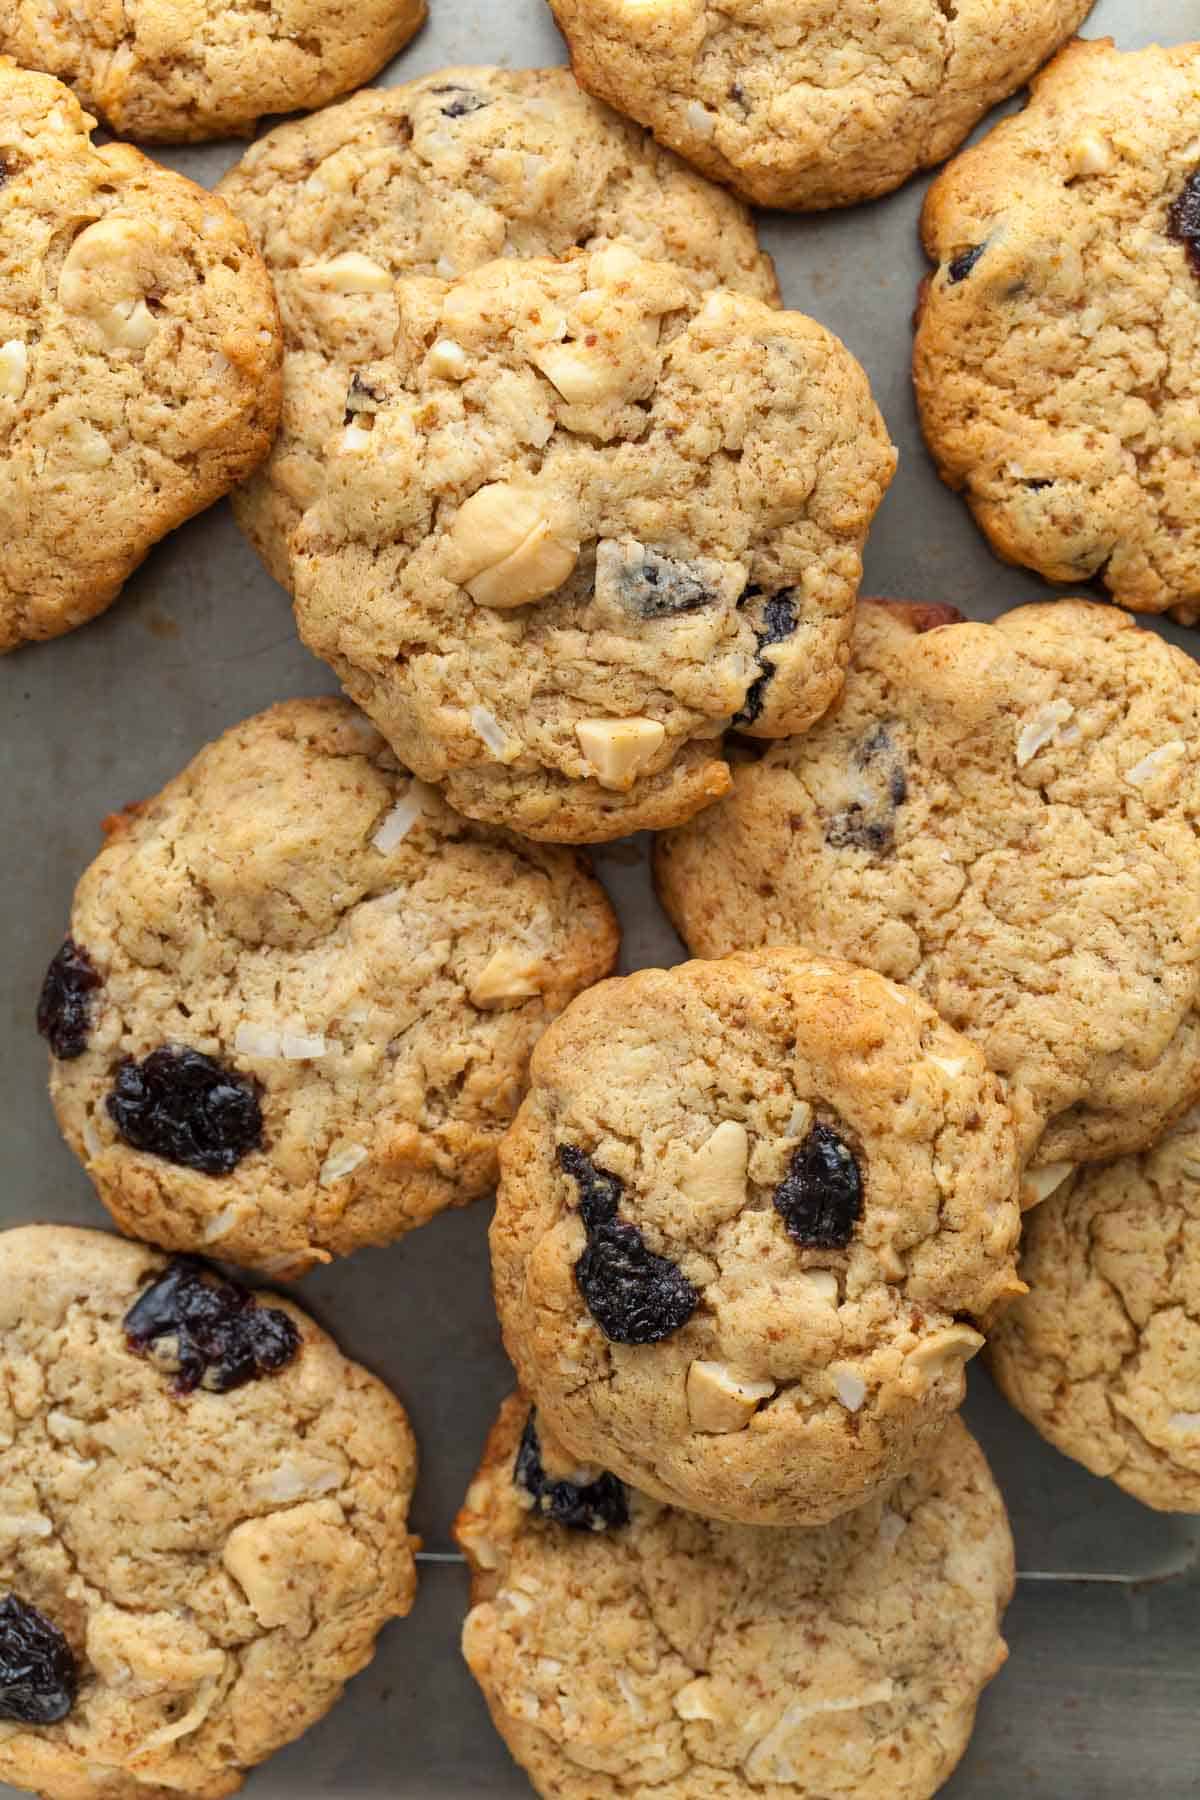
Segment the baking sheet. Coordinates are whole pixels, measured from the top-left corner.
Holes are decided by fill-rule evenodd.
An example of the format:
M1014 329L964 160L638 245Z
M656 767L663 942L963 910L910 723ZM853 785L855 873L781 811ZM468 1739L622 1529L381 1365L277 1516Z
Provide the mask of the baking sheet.
M223 505L183 528L158 549L103 620L65 639L4 659L0 743L0 1092L4 1123L3 1223L45 1220L107 1226L107 1216L59 1138L45 1093L45 1060L31 1020L42 971L61 938L75 879L98 846L101 817L156 788L226 726L285 696L334 690L333 677L298 644L287 599L260 567ZM991 1457L1013 1515L1022 1577L1008 1623L1012 1660L984 1698L975 1741L946 1793L953 1800L1182 1800L1196 1793L1200 1521L1155 1515L1048 1449L974 1370L968 1416ZM444 1217L387 1251L369 1251L298 1283L298 1298L358 1357L398 1390L412 1413L424 1462L413 1521L427 1544L416 1611L384 1633L376 1660L324 1723L250 1779L251 1800L301 1800L314 1795L396 1800L528 1795L528 1783L510 1763L456 1650L467 1584L447 1534L489 1422L509 1382L487 1289L487 1203ZM993 561L960 501L941 487L920 445L909 385L910 311L924 265L915 230L924 181L877 205L811 219L766 215L762 234L778 265L786 301L836 329L865 364L901 455L900 470L870 540L865 591L951 603L982 619L1045 592L1038 580ZM382 80L399 81L457 62L561 63L563 48L541 0L468 5L432 0L433 20ZM682 949L652 898L644 843L607 846L596 859L625 924L624 968L678 961ZM1086 30L1129 47L1197 35L1197 0L1099 0ZM235 145L165 153L163 160L210 185L239 153ZM1200 636L1166 626L1164 634L1200 653Z

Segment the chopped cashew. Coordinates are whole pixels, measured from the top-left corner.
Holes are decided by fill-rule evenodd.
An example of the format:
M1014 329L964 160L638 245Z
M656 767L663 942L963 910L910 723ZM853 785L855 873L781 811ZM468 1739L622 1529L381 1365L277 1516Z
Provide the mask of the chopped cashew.
M689 1368L686 1387L688 1409L693 1428L708 1433L724 1433L745 1429L761 1402L775 1394L776 1383L739 1375L718 1361L693 1361Z
M16 401L21 399L25 391L28 375L28 355L25 343L19 339L12 339L0 344L0 397Z
M904 1372L905 1385L922 1391L942 1376L960 1368L982 1348L985 1340L982 1334L964 1325L956 1324L934 1333L905 1357Z
M744 1126L732 1119L720 1123L702 1146L692 1154L686 1171L678 1183L681 1192L699 1207L714 1209L721 1218L732 1217L745 1204L749 1148L749 1138Z
M464 349L452 339L440 338L431 347L428 360L431 372L440 377L457 380L465 379L471 368L471 361Z
M1084 133L1071 144L1068 154L1068 163L1073 176L1088 176L1104 173L1112 166L1113 158L1111 143L1094 133Z
M356 251L346 251L326 261L306 266L299 271L301 277L308 285L343 294L388 292L394 287L394 281L390 273L364 254Z
M1037 1169L1027 1170L1023 1178L1025 1187L1029 1192L1025 1199L1026 1206L1040 1203L1060 1188L1074 1171L1076 1165L1069 1162L1056 1162Z
M590 719L577 722L575 729L583 754L592 766L601 785L619 791L627 791L660 748L665 738L665 727L659 722L642 716L625 719Z
M477 490L459 509L450 532L454 577L479 604L501 608L521 606L543 597L559 588L575 567L579 551L559 538L536 495L509 483L494 483Z
M65 258L59 276L58 297L65 310L91 319L110 348L145 349L158 325L143 296L153 283L159 240L157 228L151 221L115 216L101 219L78 234Z
M475 1006L484 1008L506 1000L529 998L542 992L536 975L541 967L540 959L511 947L503 947L495 952L469 989L470 999Z
M541 348L532 359L536 365L569 404L591 404L615 396L625 384L625 372L619 364L584 350L573 344L552 345Z
M801 1271L791 1279L803 1290L808 1289L815 1304L836 1308L839 1302L839 1289L837 1276L831 1270L818 1270Z

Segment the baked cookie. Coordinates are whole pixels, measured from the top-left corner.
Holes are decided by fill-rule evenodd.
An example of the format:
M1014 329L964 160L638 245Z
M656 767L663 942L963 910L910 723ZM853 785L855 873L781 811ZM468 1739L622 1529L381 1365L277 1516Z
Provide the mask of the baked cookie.
M280 0L230 5L224 0L75 0L67 7L54 0L9 0L0 27L0 48L27 67L44 70L63 80L120 135L151 142L187 142L231 135L249 135L262 115L315 108L371 78L412 36L426 15L423 0L356 0L351 8L341 0Z
M860 606L851 671L838 708L806 739L782 743L736 769L733 793L718 809L658 845L657 877L664 904L695 955L711 956L770 943L805 942L915 986L948 1022L972 1038L1007 1084L1025 1157L1034 1163L1027 1200L1044 1197L1076 1164L1143 1148L1200 1096L1200 670L1194 661L1109 606L1066 600L1018 608L991 624L959 621L951 608L868 602Z
M304 509L320 494L324 442L342 423L353 368L390 352L399 329L393 283L407 275L459 276L503 254L562 256L572 249L626 241L648 257L679 262L703 285L723 284L774 303L779 296L770 259L760 252L750 215L732 197L701 179L629 122L582 93L566 69L451 68L402 87L359 95L314 117L282 126L251 148L218 188L244 219L274 275L286 332L283 424L270 460L234 497L238 521L276 579L290 587L288 543Z
M159 1800L178 1793L210 1800L235 1793L250 1768L302 1733L338 1700L346 1680L369 1663L380 1628L412 1607L416 1573L406 1523L417 1463L412 1433L399 1402L288 1301L248 1293L193 1259L171 1262L142 1247L99 1232L39 1225L0 1233L0 1782L33 1789L47 1800Z
M596 1470L572 1468L516 1395L501 1410L455 1530L472 1567L472 1606L464 1630L463 1651L502 1736L540 1794L565 1800L826 1800L835 1793L863 1800L927 1800L946 1780L967 1746L980 1691L1006 1659L999 1626L1014 1585L1013 1548L1004 1504L977 1443L956 1419L891 1494L820 1530L767 1530L711 1522L647 1499Z
M971 0L953 7L940 0L855 0L849 5L818 0L641 0L550 0L567 42L574 72L585 87L651 128L660 141L759 205L807 210L847 205L886 193L953 152L991 105L1015 91L1087 15L1092 0Z
M576 1001L537 1046L530 1093L501 1149L502 1178L491 1236L495 1292L506 1344L523 1387L569 1452L668 1502L715 1518L767 1525L818 1525L870 1500L915 1465L964 1396L964 1366L984 1342L975 1328L1020 1289L1016 1279L1018 1167L1010 1114L980 1053L914 995L869 972L793 950L775 950L607 981Z
M223 202L125 145L92 146L90 120L67 87L0 57L0 381L0 651L65 632L105 610L146 553L164 534L223 494L266 456L279 413L281 340L271 281L242 224Z
M399 337L393 355L355 370L344 398L348 423L328 449L325 488L292 538L299 631L421 779L439 782L459 810L546 839L583 843L682 821L729 786L720 738L731 721L762 737L807 729L827 708L842 683L864 539L896 461L863 372L841 343L813 320L725 290L704 294L678 269L617 246L560 260L504 258L457 282L418 277L398 284Z
M915 381L925 435L945 482L962 491L997 554L1060 582L1102 581L1120 604L1155 613L1177 606L1192 621L1200 610L1200 502L1196 480L1200 367L1200 43L1123 53L1102 40L1071 44L1034 83L1031 104L957 159L929 191L922 220L926 250L939 268L922 290L915 349Z
M1141 1502L1165 1511L1200 1512L1200 1150L1200 1118L1194 1112L1144 1156L1083 1170L1028 1221L1022 1244L1022 1271L1032 1290L1005 1316L988 1348L992 1371L1004 1394L1053 1445L1097 1474L1110 1477Z
M578 858L467 823L399 765L375 731L342 700L287 701L227 732L154 799L108 821L108 843L78 884L67 939L47 973L38 1022L52 1049L51 1091L62 1129L122 1230L174 1249L199 1250L272 1273L291 1275L364 1244L391 1241L445 1207L475 1199L495 1183L498 1141L520 1102L533 1043L568 999L612 968L619 934L604 893Z

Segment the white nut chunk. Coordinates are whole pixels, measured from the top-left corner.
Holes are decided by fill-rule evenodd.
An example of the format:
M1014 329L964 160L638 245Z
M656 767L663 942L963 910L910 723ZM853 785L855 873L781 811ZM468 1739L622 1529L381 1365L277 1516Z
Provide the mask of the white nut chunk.
M24 394L28 377L28 355L25 343L19 339L12 339L0 344L0 397L15 401L20 400Z
M348 251L325 261L306 266L300 272L302 278L308 285L327 291L344 294L389 292L394 285L393 278L389 272L362 252Z
M943 1376L958 1371L983 1347L985 1340L982 1334L964 1325L955 1324L933 1334L905 1357L903 1381L905 1386L922 1392Z
M471 1002L478 1007L485 1008L506 1001L531 997L541 992L537 976L541 963L528 952L509 947L502 947L496 951L472 984L469 991Z
M707 1433L726 1433L744 1429L762 1402L770 1398L776 1391L775 1383L741 1375L719 1362L697 1360L689 1366L686 1388L688 1409L693 1429Z
M542 503L534 493L508 483L493 483L480 489L461 505L451 529L452 576L479 604L499 608L519 607L546 596L561 586L576 566L578 550L556 533Z
M576 722L575 731L582 751L602 786L618 791L627 791L664 742L666 728L659 722L642 716L623 719L589 719Z
M617 396L625 385L625 371L612 359L572 344L546 346L531 359L568 404L588 405Z
M1037 1169L1027 1170L1023 1178L1022 1204L1025 1209L1040 1203L1060 1188L1073 1173L1076 1165L1070 1162L1055 1162Z
M67 254L59 276L58 297L65 311L89 318L98 327L109 349L145 350L158 326L144 296L154 283L159 245L157 228L151 221L114 216L96 222L78 234Z
M732 1217L745 1205L749 1150L749 1139L745 1127L736 1121L724 1120L690 1157L687 1168L678 1183L681 1192L699 1208L718 1219Z

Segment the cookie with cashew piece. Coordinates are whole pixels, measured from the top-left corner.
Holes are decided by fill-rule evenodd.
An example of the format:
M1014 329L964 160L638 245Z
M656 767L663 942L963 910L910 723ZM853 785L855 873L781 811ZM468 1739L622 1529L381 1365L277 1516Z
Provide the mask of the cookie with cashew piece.
M61 83L0 58L0 229L10 250L0 271L0 651L61 634L102 613L159 538L229 490L266 457L280 412L282 335L270 279L241 222L223 201L122 144L92 145L92 121Z
M813 320L728 290L702 292L684 271L618 246L561 260L500 260L457 282L415 277L397 288L400 329L394 355L356 370L345 395L347 423L328 448L325 487L292 538L299 631L421 779L439 783L459 810L542 839L587 843L686 819L729 785L721 737L731 724L764 738L809 728L841 687L865 533L895 468L895 456L862 370L842 344Z
M580 857L465 821L399 764L369 723L340 699L286 701L224 734L154 798L109 821L107 843L77 886L67 938L49 966L38 1019L51 1048L51 1092L62 1129L122 1230L164 1245L290 1276L364 1244L391 1242L446 1207L476 1199L495 1184L498 1142L523 1096L530 1054L542 1030L569 999L611 969L619 938L611 907Z
M371 1658L380 1628L412 1606L417 1578L406 1520L417 1468L414 1440L400 1403L290 1302L240 1288L197 1261L175 1260L102 1232L36 1225L0 1233L0 1417L5 1441L0 1494L0 1779L54 1800L153 1800L179 1793L215 1800L235 1793L252 1767L318 1721Z
M705 1520L622 1487L611 1474L578 1465L556 1445L519 1395L503 1405L455 1529L471 1567L471 1607L463 1632L463 1654L488 1703L495 1725L538 1793L559 1800L613 1800L651 1792L660 1800L824 1800L837 1793L863 1800L927 1800L948 1778L969 1742L979 1693L1006 1660L1000 1625L1013 1589L1013 1549L1004 1504L978 1445L956 1418L891 1492L824 1528L766 1530Z
M881 1495L928 1451L964 1394L964 1366L983 1344L981 1329L1016 1293L1019 1170L1011 1114L981 1054L915 995L865 970L793 950L772 950L603 982L571 1005L534 1051L531 1091L501 1149L502 1176L491 1234L494 1286L506 1348L541 1419L569 1453L670 1504L731 1523L821 1525Z

